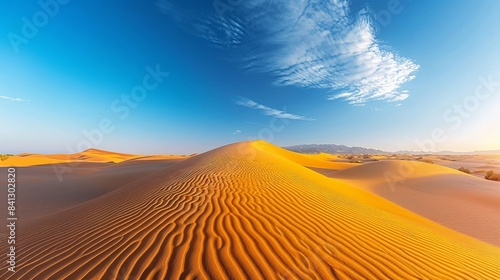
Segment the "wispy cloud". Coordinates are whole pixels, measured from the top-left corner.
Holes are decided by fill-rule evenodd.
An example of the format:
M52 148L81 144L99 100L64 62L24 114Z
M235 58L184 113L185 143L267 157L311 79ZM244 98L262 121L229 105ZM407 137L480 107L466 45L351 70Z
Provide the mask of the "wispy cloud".
M0 99L2 99L14 102L28 102L31 100L27 99L23 99L14 97L3 96L0 96Z
M231 133L234 135L236 135L242 133L242 131L240 130L236 130Z
M408 97L408 91L399 89L403 84L415 78L414 74L419 69L419 65L407 58L402 57L374 37L375 33L371 16L365 11L354 14L350 11L348 0L301 0L279 1L261 0L245 1L233 11L225 13L224 17L220 17L215 13L207 15L194 14L186 10L176 9L172 0L159 1L159 6L183 28L196 35L207 40L210 44L228 51L228 55L242 64L248 70L274 74L276 85L326 89L330 92L328 100L344 100L353 105L365 103L372 100L382 100L390 102L402 101Z
M260 112L265 115L283 119L299 120L306 121L313 121L314 119L303 116L293 114L266 106L258 103L252 100L245 97L237 97L235 104L256 110L262 111Z
M402 93L398 95L387 101L390 102L397 102L402 101L408 98L409 96L410 95L406 93Z

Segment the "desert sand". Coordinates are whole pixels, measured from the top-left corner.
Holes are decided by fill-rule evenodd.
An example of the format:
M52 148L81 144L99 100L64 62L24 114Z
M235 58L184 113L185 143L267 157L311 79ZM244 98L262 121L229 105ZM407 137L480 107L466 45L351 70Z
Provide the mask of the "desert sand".
M500 186L442 166L416 163L412 172L401 172L400 162L378 162L361 165L334 161L327 155L303 155L289 152L260 140L233 144L191 157L151 159L93 152L61 182L51 174L51 165L20 167L18 187L19 207L18 260L16 274L8 273L4 262L0 270L0 279L496 279L500 273L499 230L493 224L499 222L492 213L498 213ZM426 212L423 203L428 201L436 209ZM49 159L41 159L31 164L49 164ZM387 181L387 172L396 174L394 181ZM467 208L458 213L460 203L468 203ZM326 170L331 179L314 170ZM1 246L0 254L6 255L6 246ZM7 172L2 167L0 176Z
M378 195L418 214L453 229L500 247L500 183L478 178L450 168L418 161L380 161L341 171L329 175L351 185Z
M29 166L76 162L99 162L103 163L110 162L120 162L125 160L139 157L140 156L126 154L116 153L95 149L89 149L80 153L70 154L53 154L49 155L25 153L14 156L10 156L7 160L0 162L0 166Z

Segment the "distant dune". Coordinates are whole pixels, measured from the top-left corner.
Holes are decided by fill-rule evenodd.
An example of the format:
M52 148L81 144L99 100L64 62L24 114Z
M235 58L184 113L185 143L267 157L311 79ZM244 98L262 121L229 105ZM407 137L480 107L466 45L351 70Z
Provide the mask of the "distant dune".
M55 154L49 155L24 153L16 156L10 156L6 161L0 161L0 166L28 166L52 164L74 162L119 162L138 157L137 155L132 155L119 153L115 153L96 149L89 149L82 152L73 154Z
M63 163L93 162L98 163L117 163L128 160L135 159L161 159L180 158L184 158L187 156L168 156L164 155L152 156L146 156L118 153L95 149L89 149L82 152L73 154L53 154L49 155L25 153L8 157L8 159L4 161L0 161L0 167L5 166L26 166L45 165Z
M500 273L500 248L458 232L437 223L437 218L426 213L416 214L426 207L414 208L406 202L412 200L414 194L419 204L429 197L435 207L441 201L438 211L444 219L450 219L457 206L449 202L450 189L456 188L462 192L452 199L474 203L471 214L490 215L486 208L491 207L495 211L494 199L500 194L500 188L494 189L478 179L436 166L418 165L415 171L393 186L398 199L383 191L386 171L395 172L398 163L384 162L362 165L332 162L329 155L306 156L287 151L262 141L232 144L189 158L166 162L163 167L147 160L131 160L111 166L106 165L92 174L103 187L116 181L120 173L111 174L109 168L130 172L144 168L136 177L117 184L107 191L96 194L69 207L55 208L43 215L19 225L18 268L15 274L8 273L4 263L0 269L0 279L496 279ZM322 175L309 168L339 170L335 180ZM84 193L88 185L82 184L75 187ZM471 215L459 226L468 227ZM5 246L1 246L0 254L6 255ZM483 195L483 191L489 193L493 200ZM88 159L101 156L94 152ZM477 193L467 188L481 188ZM26 172L35 167L19 169ZM75 175L72 180L84 180ZM479 208L482 200L486 209Z

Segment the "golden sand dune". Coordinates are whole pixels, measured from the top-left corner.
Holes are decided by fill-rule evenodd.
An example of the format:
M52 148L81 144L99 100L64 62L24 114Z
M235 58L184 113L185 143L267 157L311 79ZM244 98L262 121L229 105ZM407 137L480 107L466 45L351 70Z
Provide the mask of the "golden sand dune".
M374 193L434 221L468 235L500 247L500 183L489 181L472 176L456 170L434 164L412 161L380 161L329 174L334 178L341 179L346 183Z
M280 156L307 167L320 168L340 170L360 165L355 163L337 162L330 161L338 158L335 156L324 153L316 154L302 154L289 151L273 145L269 145L269 143L262 141L255 141L254 144L255 148L261 151L272 153L277 156Z
M0 161L0 166L27 166L42 165L83 161L88 162L119 162L139 157L138 155L134 155L110 152L96 149L89 149L82 152L73 154L52 154L50 155L34 154L25 153L14 156L10 156L6 161Z
M68 162L68 160L62 158L69 155L61 155L60 154L61 158L54 158L49 156L36 154L30 154L24 153L26 154L22 154L15 156L11 156L7 159L3 161L0 161L0 167L6 167L15 166L13 167L28 166L41 165L61 163L64 162Z
M82 160L96 162L108 162L106 161L121 162L127 160L128 160L139 157L141 157L137 155L125 154L121 153L111 152L95 149L89 149L79 153L75 154L75 156L78 160Z
M500 273L500 249L434 223L382 198L353 186L319 174L290 159L304 160L263 141L233 144L179 162L92 200L34 221L20 228L17 272L13 275L6 272L5 263L0 270L0 279L460 279L495 279Z

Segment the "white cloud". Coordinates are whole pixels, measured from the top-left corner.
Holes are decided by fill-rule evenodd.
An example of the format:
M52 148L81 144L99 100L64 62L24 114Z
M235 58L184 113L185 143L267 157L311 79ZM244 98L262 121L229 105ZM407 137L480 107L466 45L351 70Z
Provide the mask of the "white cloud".
M420 67L411 60L400 56L375 38L375 33L370 15L365 11L355 14L351 13L348 0L300 0L280 1L260 0L246 1L230 12L225 13L223 17L217 16L214 10L213 15L194 15L186 10L172 9L171 1L163 0L168 9L163 8L180 26L216 46L226 50L231 59L237 60L248 70L274 74L275 85L325 89L338 93L330 95L327 99L332 100L341 99L358 106L372 100L384 100L388 102L402 101L409 96L407 90L400 90L401 85L415 78L414 74Z
M406 93L402 93L397 96L387 101L390 102L397 102L402 101L408 98L409 96L410 95Z
M0 96L0 98L6 100L16 102L28 102L31 100L27 99L24 99L12 97L4 96Z
M266 106L258 103L252 100L245 97L237 97L237 100L234 102L238 105L253 109L261 111L262 114L273 117L278 118L285 119L298 120L309 121L313 121L314 119L303 116L293 114L289 113Z
M241 133L243 131L239 130L236 130L231 133L234 135L236 135Z
M333 95L331 95L326 99L330 100L334 100L342 98L345 98L350 96L354 94L355 93L349 92L344 92L342 93L337 94Z

